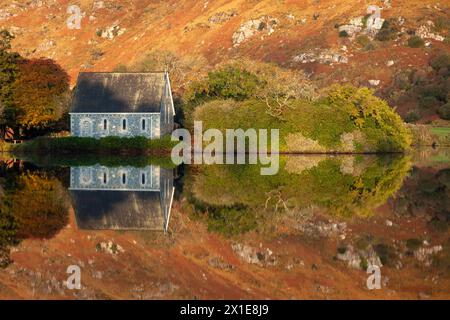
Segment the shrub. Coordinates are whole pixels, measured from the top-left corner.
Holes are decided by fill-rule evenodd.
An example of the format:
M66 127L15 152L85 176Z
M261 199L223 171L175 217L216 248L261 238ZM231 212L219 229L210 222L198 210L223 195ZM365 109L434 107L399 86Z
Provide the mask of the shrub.
M420 108L427 109L429 109L439 105L439 101L433 96L422 96L419 101L419 104Z
M437 82L438 83L432 83L428 85L420 87L419 90L421 96L424 97L431 97L443 102L446 102L448 91L448 90L445 84Z
M411 83L415 85L422 86L426 84L428 79L427 78L428 75L426 71L422 70L415 70L411 75Z
M352 136L352 141L355 151L402 151L408 149L412 139L400 116L383 101L375 97L368 88L361 89L348 86L346 87L333 87L326 98L316 101L308 101L300 99L295 99L290 102L283 115L283 121L268 113L266 102L254 99L241 102L218 100L206 103L198 107L194 114L195 119L203 121L205 130L211 128L223 129L236 128L278 128L280 132L280 151L299 152L311 151L311 147L316 151L339 150L343 147L342 138L345 134Z
M106 154L122 152L146 153L150 152L155 153L168 153L176 143L171 141L170 136L152 140L142 137L125 138L112 136L99 139L92 138L70 137L56 138L40 137L17 146L12 150L19 153L54 154L75 154L79 153L88 154L93 154L104 153Z
M445 120L450 120L450 103L447 103L439 108L438 113L441 118Z
M0 249L8 247L8 246L17 244L18 240L16 236L18 226L16 221L13 215L4 208L4 202L0 210ZM5 201L2 199L3 202ZM1 268L1 263L0 266Z
M439 32L442 31L450 30L450 19L446 18L448 17L441 16L437 18L436 19L434 23L435 25L435 30Z
M371 41L369 37L365 35L361 35L356 38L356 42L362 47L364 48L365 47L370 44Z
M380 41L389 41L394 39L396 35L398 30L394 27L394 25L391 21L387 20L383 23L383 25L382 27L376 36L376 39Z
M113 72L124 73L129 71L127 66L123 64L121 64L117 65L114 69Z
M411 80L411 71L409 70L404 70L402 71L401 71L394 76L394 85L401 90L407 90L411 88L412 81Z
M232 99L240 101L247 99L255 95L258 84L258 77L252 73L244 69L233 65L229 65L217 70L209 73L207 79L202 82L198 82L193 85L188 93L188 100L203 101L213 98L218 99Z
M438 71L443 68L450 68L450 54L448 53L441 53L431 59L430 64L433 69L437 71Z
M242 206L237 206L230 208L223 208L219 209L211 210L208 215L208 230L214 232L220 233L224 235L229 237L246 233L253 230L257 227L257 216L253 212Z
M391 266L396 259L395 260L396 256L395 250L392 246L380 243L375 245L374 248L375 251L378 255L382 264L387 266Z
M364 30L365 29L367 28L367 24L368 20L371 16L371 14L367 14L363 17L362 21Z
M308 100L314 100L317 96L315 87L307 77L302 72L294 70L284 69L272 64L255 62L250 60L245 60L241 61L233 61L224 66L220 66L214 71L210 72L205 79L192 82L185 93L183 110L185 115L185 127L191 128L193 123L192 115L193 115L196 107L211 100L229 100L240 101L252 99L258 99L264 101L269 112L275 116L281 118L283 112L286 108L287 103L294 99L302 98Z
M332 106L337 110L341 110L348 114L348 116L356 127L360 129L365 135L369 144L373 145L375 150L380 151L406 150L410 147L412 140L411 134L404 124L399 115L384 101L376 97L370 89L366 88L357 88L350 86L333 86L326 100L328 105Z
M381 29L378 34L377 33L376 39L380 41L388 41L392 39L392 35L390 31L385 29Z
M347 31L343 30L339 32L339 37L344 38L349 37L349 35Z
M422 241L418 239L414 238L410 239L409 238L406 242L406 246L409 250L414 251L418 249L422 246Z
M375 44L372 42L368 43L363 49L365 51L372 51L376 49L377 48Z
M423 39L418 36L413 36L408 39L408 46L412 48L419 48L423 47L425 43Z
M409 111L405 117L405 122L410 123L414 123L421 119L421 118L420 114L416 111Z

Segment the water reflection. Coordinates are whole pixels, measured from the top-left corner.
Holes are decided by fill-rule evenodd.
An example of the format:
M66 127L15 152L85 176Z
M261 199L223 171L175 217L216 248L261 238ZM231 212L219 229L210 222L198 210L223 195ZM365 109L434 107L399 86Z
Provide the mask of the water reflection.
M278 175L271 177L258 175L258 166L243 165L227 166L201 166L187 179L189 198L193 211L199 213L208 212L208 223L211 230L219 231L228 235L245 232L254 229L259 225L274 221L273 213L293 215L313 210L323 212L335 217L370 216L378 206L382 205L401 188L403 181L412 167L410 158L405 156L335 156L331 157L310 155L312 156L294 156L281 158L280 170Z
M184 166L175 169L143 159L133 164L132 160L108 159L66 159L50 166L15 160L0 161L0 266L8 268L11 272L0 272L0 286L11 282L26 288L32 279L38 291L35 297L44 298L49 284L40 281L60 272L59 281L66 279L66 266L83 261L87 286L110 297L134 298L135 287L147 298L246 298L282 298L323 297L342 298L342 292L352 287L357 297L372 298L365 288L365 267L380 263L391 282L399 297L416 297L420 290L438 297L450 294L442 290L450 282L450 186L449 153L426 150L410 155L378 156L293 156L280 158L280 172L275 176L260 176L260 167L252 165L214 165ZM69 297L72 293L63 290L47 297ZM291 289L288 293L271 287L272 282ZM103 249L105 245L120 246L124 251ZM223 293L224 274L229 292ZM38 270L41 275L35 279L26 275L36 275ZM252 290L243 294L242 285ZM97 298L84 290L85 297ZM127 232L111 232L103 230L123 230ZM304 282L312 291L305 292ZM148 283L148 287L141 289L141 283Z
M81 229L98 230L102 229L125 230L144 230L167 231L169 223L171 208L174 194L173 179L173 171L152 165L141 168L128 166L124 167L109 167L97 165L93 166L79 166L70 168L70 191L76 216L77 226Z
M0 266L6 266L11 262L9 258L9 248L20 243L23 239L51 239L63 228L68 224L68 214L70 203L66 190L54 172L38 169L19 160L9 159L0 163L0 194L1 198L0 211Z

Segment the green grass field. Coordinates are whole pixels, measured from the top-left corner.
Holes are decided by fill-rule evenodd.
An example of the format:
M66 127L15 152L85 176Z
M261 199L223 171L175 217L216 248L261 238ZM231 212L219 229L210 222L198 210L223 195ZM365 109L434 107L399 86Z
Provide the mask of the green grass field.
M443 137L450 136L450 127L433 127L431 130L433 134L435 134L441 137Z

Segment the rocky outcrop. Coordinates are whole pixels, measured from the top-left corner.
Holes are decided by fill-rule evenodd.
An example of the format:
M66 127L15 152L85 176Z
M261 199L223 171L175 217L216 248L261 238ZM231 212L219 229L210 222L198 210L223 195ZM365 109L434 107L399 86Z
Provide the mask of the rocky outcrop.
M349 23L350 24L343 25L338 28L339 32L346 32L349 37L354 37L355 35L363 30L364 23L363 22L363 17L356 17L358 18L351 19Z
M367 18L360 16L350 20L348 24L343 25L338 28L339 32L345 32L349 37L353 38L358 34L363 32L371 36L375 36L382 28L385 21L386 20L378 17L373 18L371 17Z
M16 16L16 14L14 14L6 10L2 9L1 11L0 9L0 21L9 19L10 18Z
M272 266L276 264L276 260L274 255L272 251L267 248L265 249L258 249L244 244L236 243L232 245L233 251L237 254L240 259L245 262L251 264L255 264L262 267L268 266Z
M94 1L93 5L92 9L93 7L93 10L101 9L105 8L105 4L104 1Z
M238 13L236 9L230 9L232 10L218 12L211 16L208 20L210 23L215 24L220 24L224 23L228 21L232 18L238 15Z
M352 245L349 245L345 248L341 249L338 253L336 257L338 260L346 262L349 267L357 269L361 269L363 270L369 267L374 266L382 267L383 266L379 257L371 245L370 245L364 250L359 250L355 249Z
M423 247L418 249L414 251L414 257L419 261L425 264L425 266L430 266L432 262L432 256L442 251L443 249L444 248L440 245L436 245L438 246L428 247Z
M56 46L56 42L53 40L49 40L42 43L38 46L37 51L45 51L49 50L54 47Z
M120 26L116 23L111 26L105 29L98 29L96 34L102 38L103 38L111 40L118 36L122 35L126 30L125 28L120 28Z
M319 50L321 49L316 49L306 52L302 53L294 57L293 60L294 62L303 64L310 63L315 63L315 62L323 64L347 64L349 60L347 54L344 52L339 52L329 49Z
M261 34L270 35L274 32L276 27L278 23L277 19L268 16L264 16L257 19L253 19L248 21L241 25L237 31L233 34L232 39L233 45L236 47L251 38L257 34Z
M296 227L296 229L306 236L315 238L319 237L327 238L334 237L338 237L345 240L346 234L347 226L346 222L338 223L330 221L307 221L303 223L299 223Z
M121 246L117 244L112 242L113 241L110 241L106 242L101 242L96 245L96 250L100 252L105 252L112 255L116 255L124 252L124 250Z
M432 21L428 21L426 25L423 25L419 27L416 31L416 35L422 38L423 39L431 39L437 41L442 42L446 39L443 36L436 34L431 31L434 27L434 23Z

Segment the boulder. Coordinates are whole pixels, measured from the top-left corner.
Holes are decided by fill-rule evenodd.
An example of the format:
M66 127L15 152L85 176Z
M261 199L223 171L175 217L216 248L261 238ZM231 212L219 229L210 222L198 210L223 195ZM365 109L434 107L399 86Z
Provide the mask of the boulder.
M321 50L315 49L298 55L293 58L294 63L295 62L304 64L317 62L323 64L334 64L332 63L341 64L346 64L349 62L348 57L345 51L341 53L330 49Z
M264 33L270 35L275 31L275 28L278 23L277 19L268 16L264 16L257 19L253 19L246 22L240 26L238 30L234 33L232 37L233 45L236 47L251 38L255 35L260 33Z
M423 39L430 39L435 40L441 42L442 42L446 39L442 36L431 32L431 30L434 26L434 24L432 21L428 21L427 25L423 25L419 27L416 31L416 35Z
M224 23L228 21L232 18L238 15L238 13L236 9L232 9L225 12L224 11L218 12L211 16L208 20L211 23L216 24L220 24Z

